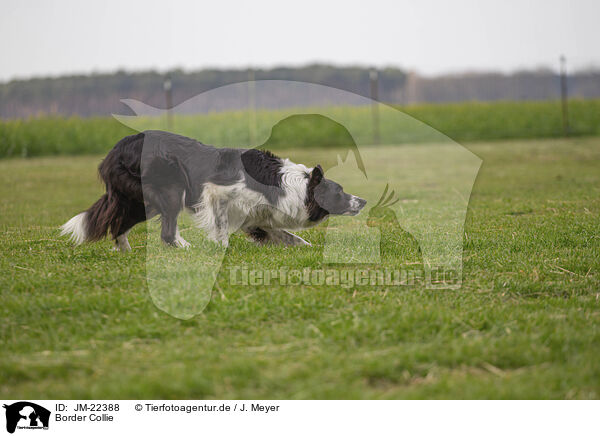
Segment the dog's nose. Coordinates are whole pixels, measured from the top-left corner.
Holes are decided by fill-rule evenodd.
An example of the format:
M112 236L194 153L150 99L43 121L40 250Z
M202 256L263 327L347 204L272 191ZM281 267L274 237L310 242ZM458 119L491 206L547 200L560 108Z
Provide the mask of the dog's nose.
M368 201L359 197L357 197L359 209L362 209L366 204L367 202Z

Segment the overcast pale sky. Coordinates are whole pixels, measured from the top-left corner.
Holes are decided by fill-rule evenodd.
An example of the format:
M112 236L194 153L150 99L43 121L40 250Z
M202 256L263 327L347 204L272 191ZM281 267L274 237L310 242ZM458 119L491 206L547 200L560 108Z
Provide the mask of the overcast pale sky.
M557 67L559 54L566 54L571 70L600 65L600 0L540 0L522 1L428 0L396 1L372 0L333 2L306 0L292 2L274 1L186 1L112 0L91 2L72 0L53 1L3 0L0 6L0 80L64 74L114 71L119 68L130 70L183 68L187 70L209 67L266 67L278 65L299 65L318 61L338 64L391 65L414 70L430 75L469 70L497 70L506 71L543 66Z

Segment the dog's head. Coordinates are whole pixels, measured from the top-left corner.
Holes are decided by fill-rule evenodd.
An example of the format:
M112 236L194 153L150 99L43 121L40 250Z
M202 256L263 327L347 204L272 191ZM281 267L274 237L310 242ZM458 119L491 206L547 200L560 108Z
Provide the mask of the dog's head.
M309 215L309 221L316 223L321 221L329 215L357 215L366 204L366 200L354 195L346 193L341 186L337 183L324 177L322 166L318 165L310 172L307 188L306 204Z

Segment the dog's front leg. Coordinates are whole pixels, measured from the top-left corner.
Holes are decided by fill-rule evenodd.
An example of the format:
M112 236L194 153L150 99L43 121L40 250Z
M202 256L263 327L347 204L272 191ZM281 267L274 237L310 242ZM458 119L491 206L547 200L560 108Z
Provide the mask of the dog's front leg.
M214 225L212 233L212 236L214 240L220 243L225 247L228 247L229 232L228 209L228 205L226 200L220 199L216 199L213 203L213 209Z
M268 241L277 244L283 244L289 246L300 246L305 245L312 246L309 242L298 236L284 230L270 229L266 231Z

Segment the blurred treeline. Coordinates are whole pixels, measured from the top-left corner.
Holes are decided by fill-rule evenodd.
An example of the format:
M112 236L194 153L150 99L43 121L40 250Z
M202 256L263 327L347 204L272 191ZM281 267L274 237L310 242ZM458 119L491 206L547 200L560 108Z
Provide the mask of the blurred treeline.
M164 108L166 103L163 87L166 75L156 72L142 72L132 73L120 71L112 74L99 74L11 81L0 85L0 118L23 118L35 116L58 115L89 117L128 112L119 100L128 97L158 108ZM498 73L478 73L442 76L429 78L395 68L386 68L378 70L378 96L380 101L402 105L431 102L487 101L508 100L552 100L560 97L559 76L551 70L524 71L507 75ZM246 70L204 70L195 72L173 71L169 73L172 81L173 104L176 105L200 93L225 85L255 79L259 80L272 79L311 82L338 88L369 97L371 93L370 80L370 69L365 67L344 67L317 64L301 67ZM568 75L569 98L600 98L600 71L589 71ZM265 108L280 108L283 97L275 94L268 97L269 101L264 101ZM309 106L317 103L310 101L311 96L299 95L297 101ZM247 107L227 107L228 111ZM206 111L215 110L207 107Z

